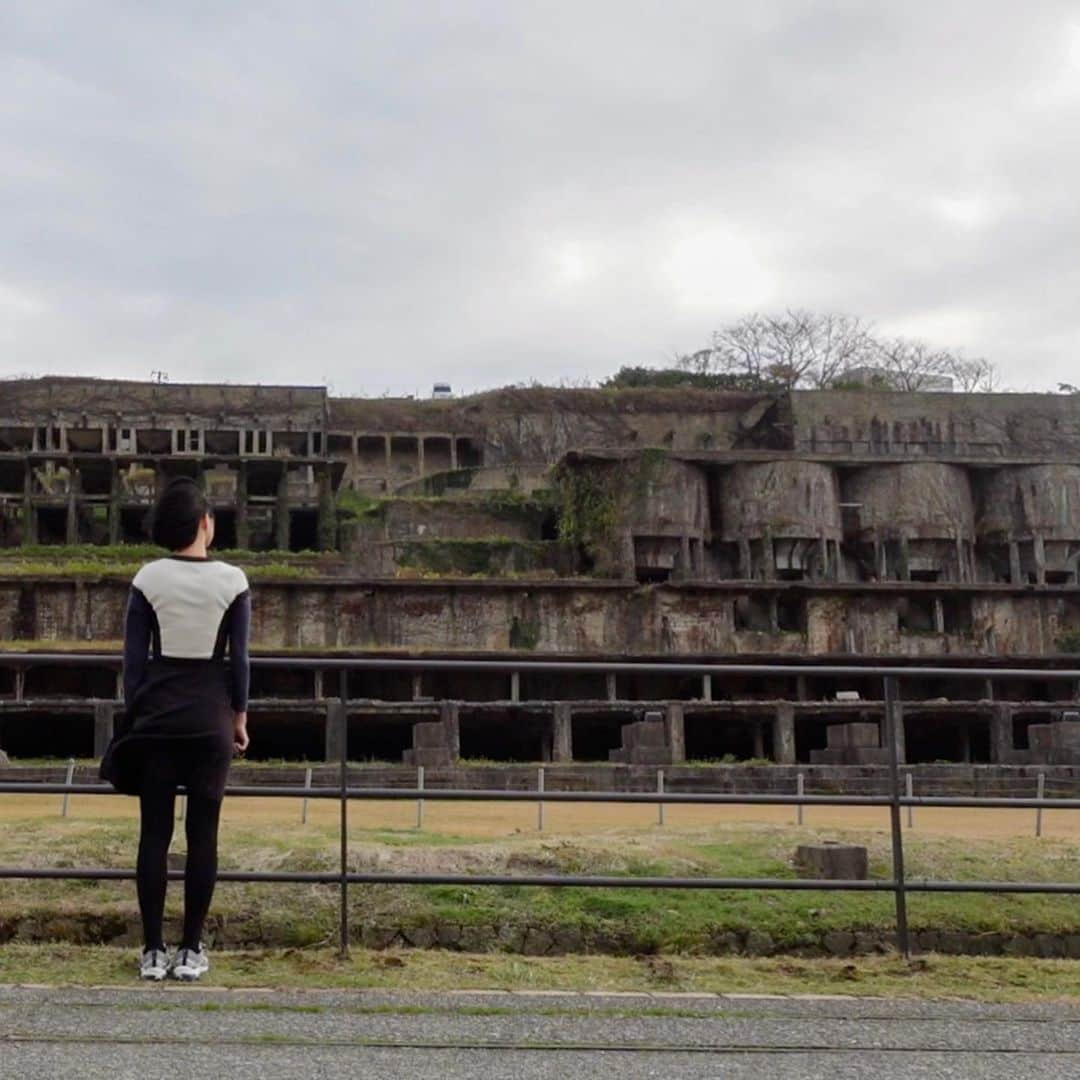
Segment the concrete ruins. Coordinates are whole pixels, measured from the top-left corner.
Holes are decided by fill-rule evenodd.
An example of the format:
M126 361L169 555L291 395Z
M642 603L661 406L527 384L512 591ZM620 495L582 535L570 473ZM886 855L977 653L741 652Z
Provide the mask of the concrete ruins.
M253 568L256 646L269 651L571 657L606 659L775 659L1068 665L1080 646L1080 395L909 393L868 389L759 394L672 390L504 390L456 400L338 398L323 387L177 384L58 377L0 382L0 571L0 638L41 649L120 640L127 580L124 544L145 543L148 513L159 485L175 474L199 479L215 507L218 546ZM726 758L857 765L880 760L880 692L871 676L841 682L815 676L809 665L805 677L710 681L652 677L484 679L355 679L357 700L350 703L350 755L434 765L473 756L509 761L603 760L663 764ZM995 686L926 684L905 690L908 760L1013 763L1080 763L1080 744L1062 717L1080 697L1077 686L1034 679ZM40 750L31 733L45 701L82 717L115 696L112 673L36 686L32 670L0 664L0 745L15 755ZM265 753L323 756L321 680L267 671L253 709L265 713ZM104 552L88 569L75 555Z

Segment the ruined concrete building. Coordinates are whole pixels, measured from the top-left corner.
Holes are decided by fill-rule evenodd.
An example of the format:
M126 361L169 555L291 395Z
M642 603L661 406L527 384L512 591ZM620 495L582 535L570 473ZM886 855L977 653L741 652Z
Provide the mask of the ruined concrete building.
M119 641L127 580L122 544L145 541L148 511L161 482L176 474L198 478L216 508L218 545L251 565L258 647L329 651L690 659L773 659L1066 665L1080 646L1080 396L1061 395L907 393L860 389L775 395L673 390L509 390L439 401L332 397L320 386L163 384L45 377L0 383L0 570L0 635L37 645ZM839 684L808 669L800 678L744 678L723 686L680 678L515 679L511 688L483 678L359 678L349 755L416 761L482 756L509 760L750 758L847 764L876 761L877 688L871 676ZM999 687L927 684L906 709L907 753L912 760L1033 761L1069 742L1064 727L1044 735L1080 695L1076 686L1033 680ZM269 748L312 757L323 753L321 679L266 671L256 689ZM20 750L20 720L39 715L34 673L12 662L0 670L0 744ZM93 699L113 699L112 673L78 676ZM71 565L73 545L108 553L92 567ZM643 716L644 701L663 715L662 730ZM72 684L70 710L85 713Z

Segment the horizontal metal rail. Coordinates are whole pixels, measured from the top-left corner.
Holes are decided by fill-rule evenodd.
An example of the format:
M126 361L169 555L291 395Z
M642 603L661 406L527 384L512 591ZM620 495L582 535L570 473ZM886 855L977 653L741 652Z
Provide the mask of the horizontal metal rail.
M846 806L887 807L894 803L890 795L789 794L775 793L655 792L570 791L521 789L510 790L396 787L347 787L344 794L348 800L384 801L515 802L538 802L711 805ZM1080 798L1051 797L973 796L902 796L898 799L900 806L1007 809L1080 809ZM339 800L343 792L337 786L255 785L232 785L225 788L225 794L234 797L254 797ZM0 794L52 795L59 794L116 796L116 791L109 785L50 782L0 781Z
M1080 668L1065 669L873 665L849 665L831 663L777 664L629 661L505 660L481 659L346 657L308 657L282 655L252 655L251 665L301 670L308 669L335 671L469 671L536 672L566 674L594 674L767 675L819 675L857 677L932 678L953 678L998 680L1031 679L1058 681L1080 681ZM0 651L0 667L27 666L39 663L62 666L74 666L96 664L119 666L123 660L119 653L12 653Z
M345 956L349 945L347 886L362 884L483 886L812 891L854 891L892 894L895 898L897 938L903 955L911 954L906 908L907 893L995 893L1080 895L1080 882L906 880L900 808L907 807L1080 810L1080 798L943 796L909 795L902 790L898 765L902 723L901 681L913 678L1080 681L1080 669L917 667L834 664L744 664L406 658L257 656L253 664L337 672L339 686L333 715L340 747L346 748L349 673L367 670L539 672L562 674L639 674L735 676L822 675L881 678L885 745L889 754L889 791L886 795L677 792L564 791L362 787L351 784L344 753L335 786L258 785L230 784L229 797L283 798L337 800L340 808L338 869L334 871L221 871L221 881L337 884L340 894L340 950ZM791 878L645 877L602 875L515 875L402 874L352 871L348 864L348 807L353 801L422 801L429 802L538 802L676 805L864 806L889 809L893 871L890 878L853 881ZM0 867L0 878L42 879L129 880L135 875L132 870L95 867ZM119 666L120 656L112 653L0 654L0 667L29 667L38 664ZM0 782L0 794L111 795L114 789L102 784ZM169 877L179 879L183 872L174 870Z
M346 877L348 884L476 886L480 887L613 888L730 890L895 892L898 883L890 879L735 878L595 875L513 875L405 874L366 872L349 872ZM932 881L909 880L904 884L907 891L931 893L971 893L1080 894L1080 882ZM133 880L136 875L133 869L88 867L84 868L0 868L0 879L51 880ZM253 883L339 884L342 876L336 871L261 871L219 870L217 877L222 882ZM168 871L170 880L183 880L183 870Z

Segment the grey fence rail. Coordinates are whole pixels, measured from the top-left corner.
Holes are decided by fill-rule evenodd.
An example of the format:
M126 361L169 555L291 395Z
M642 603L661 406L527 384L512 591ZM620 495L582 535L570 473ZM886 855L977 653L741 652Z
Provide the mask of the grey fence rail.
M876 675L882 679L886 746L889 751L889 790L887 795L809 795L708 793L487 790L356 787L349 785L347 755L342 755L337 786L229 785L227 796L336 800L340 808L338 870L320 872L254 871L220 871L220 881L337 885L339 892L339 949L344 957L349 947L348 886L362 884L632 888L667 889L888 892L894 895L897 942L904 957L911 955L906 901L909 893L951 893L1080 894L1080 882L908 880L905 873L902 808L919 807L1080 809L1080 799L1045 797L1032 798L925 796L908 796L901 786L898 739L902 717L901 683L904 679L967 678L993 681L1034 677L1055 681L1080 681L1080 670L1025 668L896 667L888 666L598 662L441 659L320 658L279 656L252 658L255 664L265 663L280 668L317 668L338 673L338 694L332 704L332 722L340 725L341 745L345 747L349 671L404 669L411 672L450 670L571 673L614 672L701 674L719 677L752 674ZM892 877L864 880L573 875L496 875L360 873L348 869L349 804L354 801L418 800L431 801L728 805L864 806L889 808ZM120 880L134 878L134 870L98 867L0 867L0 879ZM99 784L0 782L0 794L113 795L112 787ZM115 654L33 654L33 659L58 664L119 663ZM182 878L182 871L171 871L171 878Z

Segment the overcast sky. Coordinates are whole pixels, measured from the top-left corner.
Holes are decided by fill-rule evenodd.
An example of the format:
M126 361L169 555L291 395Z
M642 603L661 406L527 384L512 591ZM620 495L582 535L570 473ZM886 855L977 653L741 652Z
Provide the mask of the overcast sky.
M157 369L176 380L329 383L336 394L422 393L444 378L461 391L529 381L586 383L627 364L658 365L707 343L713 328L748 311L797 306L861 314L884 332L910 334L996 360L1012 389L1041 389L1080 380L1080 5L1038 0L860 2L677 0L286 2L229 0L6 0L0 7L0 372L148 376Z

